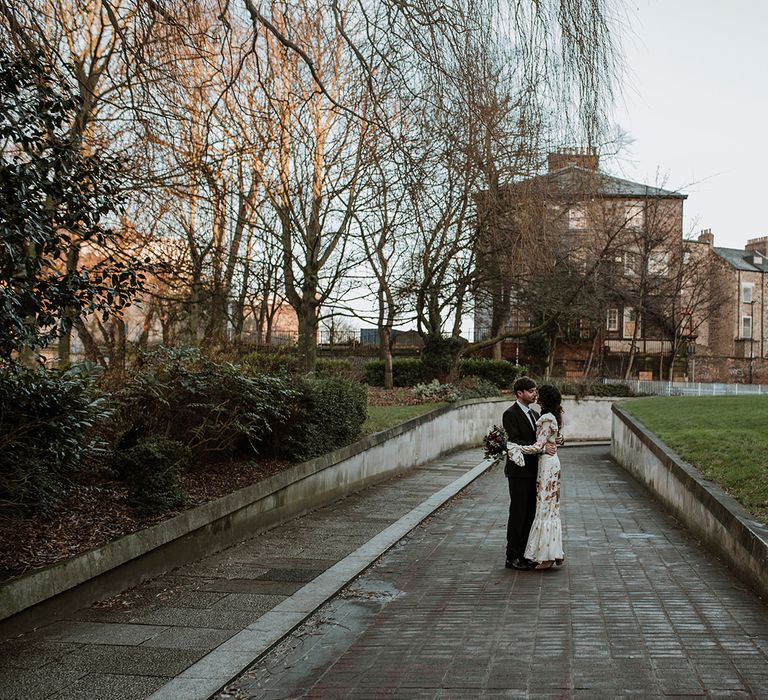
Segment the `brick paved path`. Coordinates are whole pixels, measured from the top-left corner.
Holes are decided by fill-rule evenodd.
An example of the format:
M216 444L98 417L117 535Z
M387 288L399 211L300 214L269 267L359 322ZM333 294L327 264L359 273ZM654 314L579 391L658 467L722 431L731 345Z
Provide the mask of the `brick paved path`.
M768 698L768 617L765 605L728 573L723 564L706 553L625 473L609 460L606 447L563 449L565 546L568 563L562 570L524 573L503 569L506 485L498 467L478 479L451 504L438 512L217 697L222 698L502 698L592 698L694 696L721 698Z

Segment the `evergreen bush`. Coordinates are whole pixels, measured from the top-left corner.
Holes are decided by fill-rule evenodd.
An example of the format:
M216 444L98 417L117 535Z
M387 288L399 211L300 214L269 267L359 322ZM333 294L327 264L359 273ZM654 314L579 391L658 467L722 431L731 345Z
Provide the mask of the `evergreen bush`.
M346 359L331 359L319 358L316 362L315 374L319 377L339 376L352 380L358 381L358 372L352 362Z
M299 368L298 355L294 352L287 351L283 352L271 352L252 352L245 355L240 359L239 363L247 373L254 374L260 373L273 375L283 373L297 373Z
M105 444L99 436L99 428L109 420L112 414L106 399L96 388L91 376L80 367L63 370L28 369L12 365L0 369L0 503L25 506L44 513L54 506L65 493L67 485L80 472L105 454Z
M293 416L276 433L276 451L294 459L307 460L351 443L360 438L363 425L367 417L367 393L362 385L340 376L314 377L308 376L301 379L301 396Z
M133 373L118 395L122 435L117 446L124 450L151 436L163 436L179 442L192 450L193 460L197 462L213 457L231 457L256 451L272 444L272 427L287 420L300 393L292 386L293 382L288 376L271 376L259 373L247 374L238 365L210 360L192 348L161 348L142 356L139 369Z
M511 389L516 378L527 373L527 367L514 364L506 360L498 360L475 358L463 358L459 364L459 377L466 377L474 376L491 382L501 389Z
M180 483L181 476L191 461L191 451L178 441L159 436L153 436L117 454L115 461L116 470L128 486L128 502L141 513L151 515L182 507L185 501L185 496Z
M393 358L393 384L397 387L411 387L426 381L426 373L423 362L418 358ZM364 371L364 382L372 386L384 386L384 362L380 360L374 360L366 363Z
M457 384L457 388L460 400L500 396L500 389L496 384L484 378L475 376L461 378Z

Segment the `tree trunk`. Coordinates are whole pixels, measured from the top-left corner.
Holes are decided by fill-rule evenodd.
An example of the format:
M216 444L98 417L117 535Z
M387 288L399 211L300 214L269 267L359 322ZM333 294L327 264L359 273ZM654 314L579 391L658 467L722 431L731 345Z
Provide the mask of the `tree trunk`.
M316 304L305 304L296 310L298 318L298 342L299 364L300 369L304 372L314 372L316 364L317 354L317 335L319 323Z
M71 331L79 311L70 307L63 309L61 324L62 326L62 332L58 340L58 356L59 366L63 367L69 365L71 361ZM66 265L66 274L76 274L79 261L80 251L80 242L74 242L70 246L67 252Z
M75 326L79 337L84 347L85 357L88 361L97 363L103 367L107 367L107 361L99 350L97 343L88 329L82 319L76 319Z
M384 326L380 328L380 351L384 366L384 389L391 389L394 387L393 376L392 341L392 329L388 326Z

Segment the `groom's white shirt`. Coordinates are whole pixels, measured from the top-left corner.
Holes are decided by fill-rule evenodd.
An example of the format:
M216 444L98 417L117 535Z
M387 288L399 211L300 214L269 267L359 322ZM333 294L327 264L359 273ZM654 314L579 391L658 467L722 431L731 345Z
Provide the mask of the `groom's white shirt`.
M526 415L528 418L530 422L531 419L531 409L520 401L519 399L516 399L516 402L520 407Z

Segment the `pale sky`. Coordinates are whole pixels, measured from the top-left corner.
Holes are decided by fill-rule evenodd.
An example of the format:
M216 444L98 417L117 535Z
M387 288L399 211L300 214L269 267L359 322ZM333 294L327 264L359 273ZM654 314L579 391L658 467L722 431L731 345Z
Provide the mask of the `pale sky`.
M628 74L624 89L623 104L617 107L615 121L634 141L618 158L600 163L606 171L642 183L686 192L684 233L711 228L715 236L715 245L742 249L747 239L768 235L768 193L766 189L768 166L768 36L768 2L755 0L628 0L628 17L632 27L623 40Z

